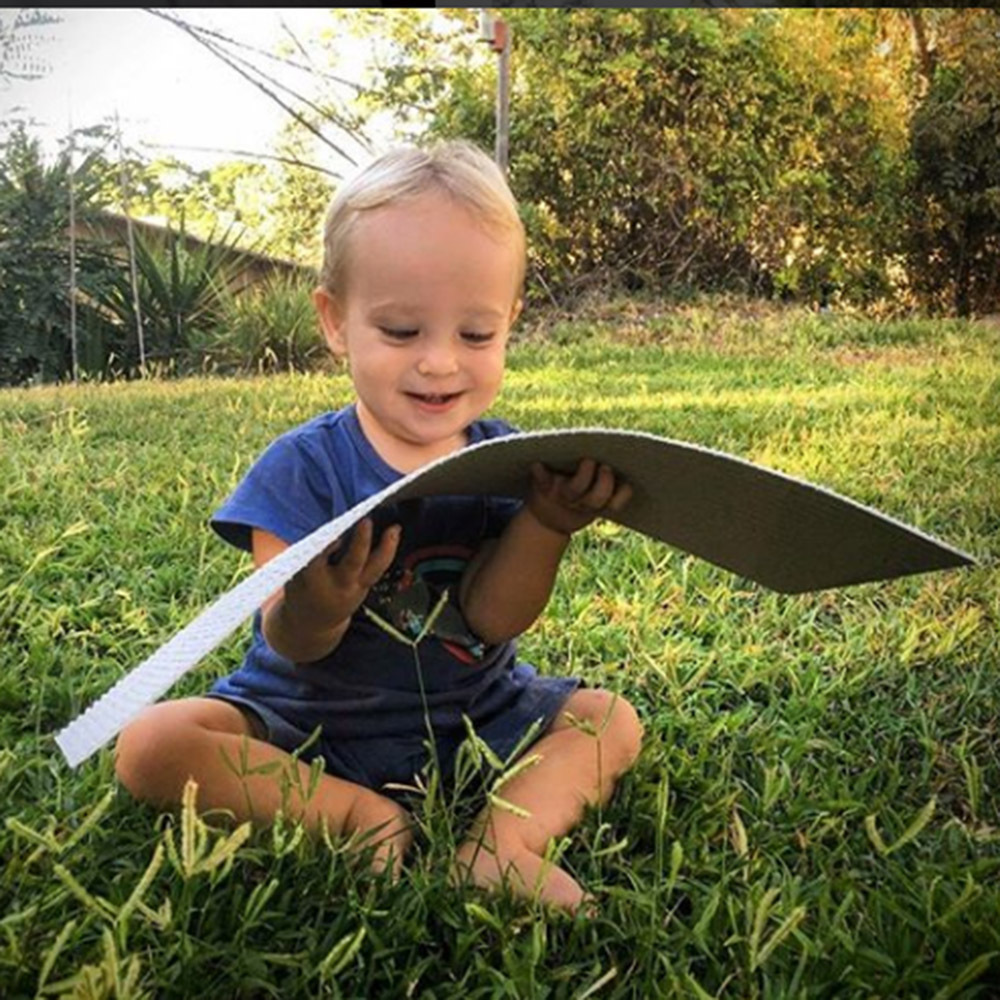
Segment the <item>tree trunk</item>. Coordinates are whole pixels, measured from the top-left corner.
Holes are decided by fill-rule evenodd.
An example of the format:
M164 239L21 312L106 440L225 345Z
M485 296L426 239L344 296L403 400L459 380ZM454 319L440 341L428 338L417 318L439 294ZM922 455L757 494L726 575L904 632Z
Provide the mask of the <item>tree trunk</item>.
M914 53L917 59L920 76L920 83L917 96L919 100L923 99L929 91L935 74L937 63L937 55L936 42L929 34L922 10L916 9L906 11L911 29L911 39Z

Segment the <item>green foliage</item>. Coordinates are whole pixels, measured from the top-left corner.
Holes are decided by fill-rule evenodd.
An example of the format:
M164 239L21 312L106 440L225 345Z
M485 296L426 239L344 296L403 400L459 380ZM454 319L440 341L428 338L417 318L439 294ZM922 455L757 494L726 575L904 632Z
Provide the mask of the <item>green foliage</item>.
M287 128L281 136L278 148L285 160L270 172L265 190L268 206L267 224L262 233L262 244L273 255L318 268L322 258L322 225L333 190L332 178L311 168L296 165L296 161L307 163L316 157L316 144L312 136L302 136L295 128Z
M841 299L873 310L937 304L949 294L960 311L996 309L998 227L995 208L997 68L995 10L908 11L848 9L512 9L502 12L513 31L510 176L530 232L533 261L530 289L535 296L570 300L589 287L666 292L730 289L816 300L838 293ZM404 137L465 136L493 148L495 73L492 56L476 42L472 11L341 15L383 35L364 102L369 113L389 111ZM954 94L955 66L963 82L961 99Z
M158 237L135 233L135 256L146 363L160 370L187 371L216 363L226 370L255 370L275 366L286 369L307 364L318 353L311 307L305 290L282 282L240 298L232 289L246 283L244 276L251 262L236 246L244 231L233 225L227 229L209 228L201 240L189 236L182 215L181 226ZM39 144L21 126L12 130L0 161L0 384L62 380L71 375L69 188L73 185L78 225L93 217L117 189L115 172L98 149L89 151L71 171L68 151L50 166L43 161ZM78 363L84 375L130 375L141 369L135 303L127 245L79 236L76 245ZM108 138L100 129L89 138ZM232 333L221 332L231 323Z
M311 139L293 130L279 141L278 163L260 164L237 160L223 162L209 169L195 170L179 161L167 159L145 164L132 163L129 182L131 211L138 216L153 215L200 238L209 239L220 231L229 231L242 246L309 266L317 265L321 256L321 225L331 194L331 178L307 165L316 154Z
M245 286L251 261L237 245L245 231L237 226L203 229L205 239L190 237L181 213L181 226L160 236L135 233L135 257L146 364L162 371L191 371L207 364L242 371L306 366L321 354L307 290L290 281L279 281L240 296L233 289ZM96 215L110 195L119 194L115 172L98 148L87 153L71 171L68 151L49 166L43 160L38 142L17 126L3 146L0 162L0 385L67 379L72 371L70 288L69 191L72 182L78 226ZM76 242L76 297L78 360L83 375L104 377L135 374L141 366L133 286L126 240L105 242L80 235ZM105 130L97 129L85 138L107 140Z
M78 220L82 220L97 207L104 171L99 155L92 152L72 166L69 151L64 151L53 165L44 164L38 141L30 138L23 127L14 128L0 150L0 385L65 378L73 366L70 333L70 248L68 240L70 185L76 200ZM80 241L75 252L81 366L99 369L105 360L93 346L93 334L102 328L102 319L93 306L115 280L118 267L103 248Z
M993 9L514 9L504 10L514 38L510 177L530 234L529 297L578 307L592 289L669 294L677 301L718 290L825 301L833 296L875 314L920 308L966 315L1000 309L1000 61L996 40L1000 17ZM106 203L164 215L183 230L206 239L222 231L269 253L314 266L320 258L320 225L331 190L328 177L292 161L276 166L234 162L198 172L175 161L144 162L132 152L113 164L103 150L113 138L107 125L76 133L89 149L72 172L79 216ZM376 35L369 84L350 108L326 92L316 103L345 134L388 114L399 137L464 136L493 148L496 58L478 39L474 10L357 10L331 11L337 34ZM49 167L24 129L8 127L0 154L0 385L62 379L71 371L68 218L70 164L66 152ZM311 363L312 351L294 291L275 290L222 304L219 293L229 271L227 251L189 251L140 247L144 320L152 359L188 371L204 357L228 371L283 369ZM79 360L84 373L102 376L135 372L139 358L125 250L80 242L77 263ZM45 12L17 9L0 18L0 74L35 72L32 31L51 19ZM313 140L295 125L282 133L278 152L291 161L312 160ZM264 311L257 331L249 316L255 302Z
M1000 294L1000 143L1000 51L995 40L1000 29L1000 14L994 10L962 11L963 29L947 38L927 94L912 119L912 147L917 166L914 186L925 211L914 220L912 262L915 278L930 301L965 316L975 311L995 311Z
M641 536L605 524L589 529L570 547L548 613L521 642L522 655L548 673L574 674L623 693L639 706L647 730L643 755L610 802L556 847L561 862L600 900L596 918L569 920L526 901L474 893L448 884L450 849L462 818L454 803L428 795L413 853L397 883L372 875L336 840L311 842L289 821L247 834L184 811L167 818L115 789L110 749L71 773L59 758L50 735L249 571L250 562L210 535L204 520L278 432L351 398L346 374L186 380L0 391L0 756L0 975L4 996L300 997L529 998L812 998L991 997L1000 973L1000 809L998 645L1000 530L1000 332L982 323L920 321L901 324L751 308L641 310L616 301L587 326L561 325L568 348L529 340L513 351L498 412L527 430L590 424L633 428L715 447L837 490L953 542L981 558L977 568L796 596L777 595ZM241 633L175 686L170 696L194 695L239 662L247 635Z
M279 275L253 285L238 292L226 292L221 298L219 310L210 329L196 338L192 346L199 359L199 366L215 372L248 374L283 371L306 371L319 367L327 352L320 333L311 297L314 283Z
M209 169L197 170L172 157L145 162L130 161L126 186L130 196L127 206L131 214L159 218L178 228L183 224L186 232L202 237L220 229L259 233L263 227L268 205L262 193L269 169L261 164L237 160L227 161Z
M183 226L179 231L167 230L163 240L136 235L135 245L140 307L147 362L176 360L183 367L189 362L194 338L212 328L221 314L223 297L247 265L237 250L231 233L227 232L203 242L188 239ZM121 267L115 280L99 303L114 316L123 331L136 331L136 320L131 277L127 267ZM122 360L127 370L134 368L138 361L134 344Z
M891 290L887 263L899 248L899 209L904 177L903 86L877 47L878 22L855 11L514 9L504 12L514 37L510 176L530 230L536 290L567 296L594 285L665 291L729 288L765 292L788 290L809 297L832 282L854 301L870 302ZM459 23L450 37L428 18L421 33L409 15L401 26L386 16L382 28L395 42L367 98L427 135L466 136L493 147L494 70L482 51L477 59L459 52L473 30L466 12L453 13ZM427 64L431 36L439 47L452 37L453 55Z

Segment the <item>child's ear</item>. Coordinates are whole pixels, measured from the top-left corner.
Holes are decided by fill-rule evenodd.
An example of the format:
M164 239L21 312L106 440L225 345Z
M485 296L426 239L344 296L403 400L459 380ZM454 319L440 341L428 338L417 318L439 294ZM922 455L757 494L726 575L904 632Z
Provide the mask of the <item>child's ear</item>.
M343 332L344 319L343 310L338 299L322 287L316 289L311 296L327 343L332 353L337 357L343 357L347 353L346 342Z
M522 311L523 307L523 298L518 298L513 304L510 315L508 324L508 328L512 328Z

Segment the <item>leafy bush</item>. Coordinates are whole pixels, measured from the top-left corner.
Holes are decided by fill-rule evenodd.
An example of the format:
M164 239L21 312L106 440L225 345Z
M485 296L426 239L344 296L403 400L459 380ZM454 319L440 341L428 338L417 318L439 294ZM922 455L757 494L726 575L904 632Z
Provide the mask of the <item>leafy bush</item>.
M237 292L227 290L221 295L215 321L209 329L196 336L192 346L203 366L219 372L253 373L281 371L303 371L317 367L327 355L311 299L312 283L279 274L271 278Z
M887 264L897 250L906 146L901 75L887 72L875 20L851 11L773 11L658 9L513 9L503 12L515 41L511 102L510 177L531 237L533 290L568 302L597 287L688 294L693 288L816 297L833 282L856 302L885 293ZM403 18L386 20L396 45L375 75L367 100L401 118L417 119L417 135L462 136L493 146L495 68L462 56L463 31L446 35L429 21L424 35ZM428 36L452 41L453 56L427 68L434 52ZM454 11L449 18L472 29L467 13Z
M1000 143L996 142L1000 126L1000 60L996 40L1000 17L995 11L963 12L974 27L960 43L951 38L928 90L911 121L911 142L916 168L913 188L924 210L912 219L910 266L915 285L925 302L965 317L974 312L994 312L1000 299Z
M15 127L0 148L0 385L18 385L33 381L66 378L72 370L69 221L70 187L76 199L78 219L83 219L97 207L101 178L99 158L92 154L74 167L69 152L64 150L52 166L44 164L38 139L30 139L23 127ZM114 347L114 331L107 330L94 304L115 281L119 266L104 247L79 241L75 258L79 360L83 370L99 370Z
M136 234L135 245L139 300L146 362L178 361L182 369L189 366L195 350L194 341L213 327L222 313L223 301L247 264L237 249L229 231L208 241L188 240L183 227L178 232L168 231L162 241ZM133 291L129 269L122 265L115 282L108 287L100 302L113 322L125 331L135 331L137 326ZM133 335L123 361L128 371L139 366L137 338Z

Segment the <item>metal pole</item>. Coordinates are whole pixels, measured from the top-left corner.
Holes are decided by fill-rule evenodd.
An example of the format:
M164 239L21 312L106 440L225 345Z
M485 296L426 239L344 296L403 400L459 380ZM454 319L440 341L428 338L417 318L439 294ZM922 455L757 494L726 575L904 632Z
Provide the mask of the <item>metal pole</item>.
M67 175L69 192L69 285L70 327L72 362L72 378L74 385L79 383L79 368L77 326L77 318L76 233L76 220L74 162L75 139L71 119L70 123L69 166Z
M131 289L135 316L140 365L140 371L144 376L146 368L142 314L138 281L134 229L128 205L128 196L119 118L116 110L115 119L119 161L119 177L123 209L126 221L127 240L129 256Z

